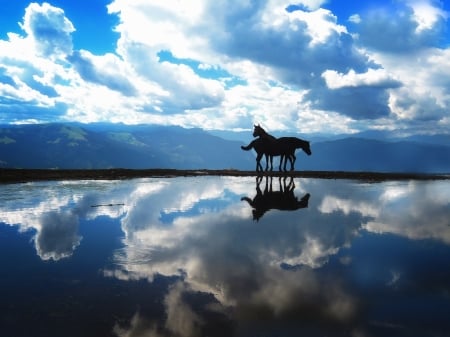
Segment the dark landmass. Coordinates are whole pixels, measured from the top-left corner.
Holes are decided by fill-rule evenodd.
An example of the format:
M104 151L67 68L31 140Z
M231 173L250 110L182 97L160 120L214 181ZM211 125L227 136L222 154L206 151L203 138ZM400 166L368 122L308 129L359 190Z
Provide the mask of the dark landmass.
M368 172L323 171L303 171L281 172L277 171L267 172L243 171L230 169L216 170L203 169L195 170L167 169L92 169L88 170L66 169L0 169L0 184L11 183L16 183L36 181L65 180L120 180L137 178L156 177L168 178L173 177L212 176L234 176L238 177L259 176L267 175L277 177L285 177L331 179L345 179L369 182L377 182L395 180L445 180L450 179L450 174L395 173Z
M132 169L155 169L163 167L168 167L176 169L195 169L199 167L210 169L232 168L239 169L253 169L255 165L255 159L252 153L241 150L242 142L225 140L199 129L186 129L179 127L106 125L102 128L89 125L57 124L39 124L35 125L18 125L0 126L0 168L41 169L98 169L124 167Z
M173 126L104 124L51 123L49 124L15 125L0 125L0 168L23 169L62 169L92 170L124 167L136 170L156 169L166 167L181 170L194 170L201 168L212 170L228 169L245 171L255 169L255 151L242 151L241 146L249 143L253 139L251 130L238 134L239 138L234 138L231 132L210 134L207 130L182 128ZM336 136L332 138L309 138L309 135L276 133L276 136L294 136L311 140L312 155L308 156L299 149L295 168L300 171L379 172L418 172L432 174L450 171L450 135L417 136L405 138L397 138L394 133L365 132L360 134ZM278 170L279 157L273 163ZM217 135L226 135L228 139L221 138Z

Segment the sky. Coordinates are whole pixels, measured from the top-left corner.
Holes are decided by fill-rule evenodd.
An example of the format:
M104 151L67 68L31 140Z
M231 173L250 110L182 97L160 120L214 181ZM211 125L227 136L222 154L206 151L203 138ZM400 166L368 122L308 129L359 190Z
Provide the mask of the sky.
M59 122L147 124L175 125L213 130L247 130L260 123L267 131L334 134L376 130L395 131L407 135L422 133L450 133L450 3L436 0L370 0L366 1L326 0L285 1L281 0L240 1L212 0L183 1L179 0L58 0L46 2L0 0L0 124L17 124Z

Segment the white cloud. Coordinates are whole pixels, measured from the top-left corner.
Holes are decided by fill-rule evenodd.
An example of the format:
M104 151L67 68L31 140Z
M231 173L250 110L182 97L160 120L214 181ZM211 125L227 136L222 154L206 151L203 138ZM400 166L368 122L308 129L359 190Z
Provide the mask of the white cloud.
M351 39L344 43L335 38L341 34L347 34L345 27L338 25L336 18L330 11L317 8L309 12L299 10L289 13L285 10L286 4L281 1L272 1L265 3L241 3L231 6L225 2L203 2L192 14L188 11L179 11L174 7L159 6L158 2L142 4L117 1L109 7L110 11L120 13L121 21L118 30L121 34L118 51L125 61L135 66L136 72L161 84L169 94L163 101L162 113L178 112L175 118L178 122L189 121L199 122L203 127L205 122L211 128L245 127L245 123L262 119L271 129L288 129L294 124L308 125L309 117L314 115L314 106L305 112L299 112L299 103L305 96L299 88L314 90L310 75L313 70L306 68L298 68L297 64L311 64L326 44L335 43L327 51L350 55L348 59L339 60L339 64L352 62L358 60L359 67L364 65L365 57L351 50ZM214 64L220 63L221 67L247 81L245 85L227 89L217 81L201 79L192 69L182 65L157 62L157 53L162 50L170 50L175 57L198 59L201 63ZM327 69L326 65L333 66L337 59L330 54L322 68L314 69L319 73ZM278 92L273 96L270 106L266 106L272 96L272 92ZM187 91L185 83L196 89ZM297 48L305 49L305 53L297 52ZM142 26L148 27L143 34ZM350 51L339 52L342 48ZM288 81L292 86L283 85ZM189 113L184 118L184 110ZM214 121L209 117L214 114ZM148 32L159 32L155 35ZM235 100L238 95L241 101ZM278 82L282 85L272 85Z
M443 9L436 7L436 2L428 0L407 0L406 3L412 7L414 14L414 18L418 25L415 32L419 33L424 30L433 29L436 24L439 20L446 19L449 17L449 13L445 12Z
M290 14L290 22L297 20L306 24L308 33L311 38L310 44L313 46L316 44L322 44L327 42L333 34L347 33L347 29L343 26L337 24L337 18L328 10L320 8L316 10L311 12L295 11Z
M445 32L445 25L441 24L446 20L448 15L443 11L437 7L435 2L422 0L403 1L396 2L394 8L388 8L382 7L373 9L363 15L358 27L358 31L360 40L366 48L372 48L383 52L392 53L409 53L426 48L439 46L441 38Z
M326 82L328 88L333 89L337 89L345 87L359 87L363 86L386 87L394 87L398 86L400 82L392 78L392 76L383 69L370 69L364 73L356 73L352 68L347 74L343 74L333 70L326 70L322 75Z
M354 14L350 16L348 20L349 20L349 22L355 23L359 23L361 22L361 18L359 14Z
M302 1L297 1L297 4L301 4L303 5L310 10L315 10L320 8L320 6L328 2L328 0L300 0Z
M126 64L114 54L106 54L102 56L97 56L93 55L87 51L75 52L71 55L68 58L79 74L85 81L99 84L107 87L112 90L120 92L126 96L131 96L135 95L137 90L128 75L132 74L133 75Z
M32 3L26 8L23 25L21 24L22 29L24 30L32 41L38 53L45 57L53 57L60 54L70 54L72 50L72 41L71 34L75 29L71 22L66 18L62 9L54 7L45 2L40 5L37 3Z
M401 120L412 122L417 121L424 123L422 127L426 129L434 124L436 131L443 131L449 125L444 121L448 114L448 109L450 101L450 81L449 62L450 50L432 49L412 54L407 58L402 55L377 53L373 55L377 61L383 64L385 68L394 78L401 79L402 87L390 91L390 106L393 113ZM436 121L444 123L444 128L438 128Z
M334 12L320 7L326 2L321 0L299 1L293 11L285 10L290 4L282 0L230 3L226 1L197 1L193 4L180 1L133 1L115 0L108 7L109 14L118 16L120 22L115 29L119 36L115 52L96 55L87 50L74 50L71 35L76 29L63 10L45 3L41 5L33 3L27 7L21 25L24 35L8 33L8 40L0 40L0 105L5 113L3 121L21 122L25 121L74 120L83 122L106 121L130 123L155 123L225 129L244 129L259 121L271 131L279 130L308 132L338 130L346 132L377 126L387 128L418 126L414 123L438 121L444 131L448 124L447 114L449 103L448 49L440 45L443 37L443 27L448 15L437 2L417 1L396 2L394 8L379 8L354 14L348 19L354 31L350 32ZM169 52L173 59L160 58L160 51Z
M169 50L176 56L191 58L196 59L201 59L202 51L205 51L205 42L198 34L195 30L210 13L204 13L205 1L197 1L194 3L188 3L176 0L170 0L163 3L159 1L135 1L131 3L127 1L119 0L115 0L108 7L109 13L117 13L120 17L121 22L116 29L121 35L119 45L124 41L129 41L147 46L151 51L155 53L161 50Z

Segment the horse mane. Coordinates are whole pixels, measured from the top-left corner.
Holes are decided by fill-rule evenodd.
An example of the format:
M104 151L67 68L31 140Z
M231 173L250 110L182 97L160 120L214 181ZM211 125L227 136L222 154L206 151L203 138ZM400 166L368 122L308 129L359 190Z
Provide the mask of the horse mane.
M259 137L269 139L274 140L278 139L276 137L270 134L266 131L258 124L259 125L254 125L255 130L261 130L259 131L263 134L261 135L259 135ZM255 133L254 131L254 135L255 137Z

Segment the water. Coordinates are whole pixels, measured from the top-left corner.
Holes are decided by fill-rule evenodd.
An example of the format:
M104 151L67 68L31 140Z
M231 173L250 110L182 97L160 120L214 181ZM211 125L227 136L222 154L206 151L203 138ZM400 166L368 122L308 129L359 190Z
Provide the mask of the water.
M355 336L450 336L450 181L423 182L417 181L368 184L354 181L310 179L273 179L272 184L264 179L234 177L181 177L140 179L123 181L38 182L0 186L0 328L3 336Z

